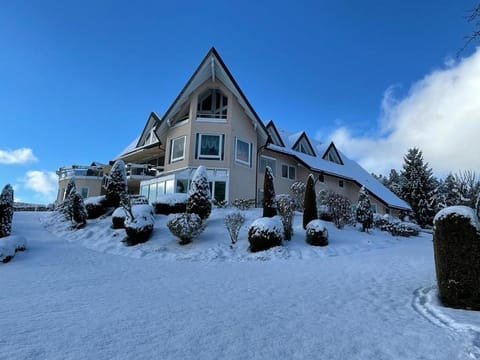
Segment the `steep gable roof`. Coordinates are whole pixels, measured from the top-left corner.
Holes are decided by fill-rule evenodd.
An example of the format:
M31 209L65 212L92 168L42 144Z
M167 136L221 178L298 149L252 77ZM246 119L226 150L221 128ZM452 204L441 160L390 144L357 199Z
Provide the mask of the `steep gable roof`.
M155 112L151 112L148 118L143 130L141 134L134 139L121 153L114 158L117 159L121 158L137 150L144 148L161 145L161 143L156 135L152 131L157 124L160 120L158 116ZM154 139L146 144L145 141L149 135L153 135Z
M342 157L341 157L339 152L336 147L332 141L325 152L322 157L322 159L329 161L330 161L343 165Z
M316 153L308 137L304 131L303 131L296 141L292 147L294 150L302 152L312 156L316 156Z
M174 101L167 110L158 123L156 130L157 138L162 139L165 137L168 130L170 118L180 110L183 105L188 99L192 92L208 79L217 80L221 81L235 96L247 115L251 120L256 129L258 129L265 143L268 137L268 132L264 125L232 75L214 47L212 47L206 55L178 95Z
M271 120L267 123L266 128L270 136L270 138L273 144L280 146L285 146L285 145L280 134L273 121L274 120Z

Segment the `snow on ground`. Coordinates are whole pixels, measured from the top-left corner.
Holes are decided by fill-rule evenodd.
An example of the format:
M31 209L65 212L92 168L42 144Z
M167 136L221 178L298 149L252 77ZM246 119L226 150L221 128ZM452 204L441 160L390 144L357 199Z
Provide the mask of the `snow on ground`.
M295 218L294 236L286 246L255 254L247 253L246 227L260 214L258 210L249 211L236 248L230 250L228 234L223 224L224 211L216 209L208 220L207 229L191 244L181 247L164 227L167 217L157 215L154 236L147 244L126 248L120 241L125 231L109 229L108 219L90 221L85 229L67 232L64 224L56 226L48 215L35 213L14 213L13 235L23 236L28 242L28 250L17 254L10 263L0 265L0 359L270 359L480 359L480 313L442 308L436 298L435 281L431 235L423 233L420 237L400 238L376 231L366 235L353 228L338 230L328 224L330 246L321 249L306 245L300 217Z

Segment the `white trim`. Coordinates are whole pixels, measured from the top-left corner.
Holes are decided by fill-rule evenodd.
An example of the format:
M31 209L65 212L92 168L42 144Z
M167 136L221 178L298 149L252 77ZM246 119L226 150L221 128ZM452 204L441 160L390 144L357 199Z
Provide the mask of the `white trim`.
M197 143L198 149L197 147L198 155L198 159L208 159L221 160L222 152L223 152L222 141L222 135L224 134L215 134L203 133L199 133L198 144ZM218 150L218 155L202 155L201 151L202 149L202 137L204 136L215 136L218 138L219 146Z
M220 123L227 123L227 118L209 118L198 117L197 116L196 121L201 122Z
M170 154L170 162L175 162L180 161L185 159L186 138L186 136L185 135L172 139L171 138L170 147L171 145ZM174 144L177 140L181 140L179 139L183 139L183 153L181 157L175 158L174 157Z
M235 137L234 150L234 158L236 162L244 165L251 166L251 162L252 156L251 152L252 148L251 143L242 139L238 137ZM237 153L238 149L237 142L240 141L246 144L247 144L248 150L248 156L247 154L248 160L246 162L242 160L237 158Z
M176 123L172 126L171 125L171 129L175 129L176 128L184 125L188 123L189 122L189 118L188 117L187 119L180 121Z

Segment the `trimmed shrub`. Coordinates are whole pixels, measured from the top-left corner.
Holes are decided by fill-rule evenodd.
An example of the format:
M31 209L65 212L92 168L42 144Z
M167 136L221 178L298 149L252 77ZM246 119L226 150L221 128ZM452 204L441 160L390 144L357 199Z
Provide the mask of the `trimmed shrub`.
M307 183L305 193L304 203L303 218L303 227L305 230L307 225L311 220L317 219L318 214L317 213L316 197L315 190L315 182L313 174L308 175Z
M235 199L232 204L232 205L240 210L247 210L251 208L255 207L255 199Z
M100 195L102 196L89 197L84 200L85 208L87 212L87 219L95 219L105 214L107 209L106 204L106 200L104 195Z
M9 236L11 233L12 222L14 210L14 193L13 189L9 183L3 189L0 195L0 238L3 237Z
M284 229L284 236L285 240L290 240L293 234L293 218L295 206L295 201L290 195L286 194L280 194L276 196L277 208L281 218Z
M114 229L118 229L125 228L125 224L124 223L127 215L124 208L120 207L116 209L115 210L112 215L112 226L110 226Z
M124 207L126 213L126 217L124 223L125 229L127 236L123 241L127 246L133 246L147 241L150 237L154 228L153 208L149 205L133 205L128 211L128 207ZM123 207L124 200L122 200L122 205Z
M437 281L440 298L444 305L456 308L480 310L480 225L477 217L473 209L463 206L456 206L442 209L436 216L434 222L434 236L433 240Z
M106 176L105 186L104 187L106 191L106 206L117 208L120 204L121 193L127 192L127 181L126 176L125 163L121 160L117 160L112 167L109 176Z
M352 217L351 204L349 200L345 196L332 192L330 192L328 196L327 203L334 223L337 228L341 229L347 224L351 224L353 221Z
M180 213L185 213L187 204L187 194L174 194L162 195L158 197L156 201L152 204L154 207L156 214L166 215Z
M295 202L295 210L299 211L303 211L304 207L304 201L306 185L303 181L297 181L292 184L290 188L290 192Z
M4 239L0 240L0 262L7 263L14 257L16 252L22 251L26 250L26 239L20 236L16 236L12 235L14 236L9 236Z
M312 220L307 224L306 229L306 242L311 245L318 246L328 246L328 232L323 221L319 220Z
M224 221L228 231L231 239L232 245L235 245L237 241L239 232L241 228L245 221L245 216L239 211L232 211L226 215Z
M273 176L272 169L268 166L266 166L265 171L263 190L263 217L273 217L277 215L276 205L275 200L275 193L273 181Z
M363 225L362 226L361 231L364 232L373 226L373 212L371 208L371 202L369 197L368 192L365 187L362 186L359 192L359 197L358 202L356 208L356 220Z
M87 213L82 196L76 191L70 193L69 197L71 204L71 219L73 223L72 228L79 229L85 227L87 222Z
M393 224L390 229L390 233L394 236L400 236L404 237L417 236L419 235L420 229L418 225L410 222L400 222Z
M171 233L180 239L179 245L184 245L190 243L203 229L203 224L202 220L198 214L192 213L184 213L180 214L173 214L169 216L169 220L167 222L167 226Z
M200 216L201 220L205 220L209 217L212 208L210 188L209 187L206 170L204 166L199 166L193 175L192 182L187 201L186 208L186 213L194 213Z
M282 245L283 230L283 226L279 217L278 216L271 218L267 217L263 217L256 220L251 224L248 230L248 238L250 245L250 251L255 252L265 250L273 247Z

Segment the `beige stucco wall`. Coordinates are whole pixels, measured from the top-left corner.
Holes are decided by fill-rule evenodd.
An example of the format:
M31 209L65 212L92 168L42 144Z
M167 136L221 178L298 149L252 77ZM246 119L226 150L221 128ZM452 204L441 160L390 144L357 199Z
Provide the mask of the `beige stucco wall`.
M102 186L102 177L80 177L76 176L75 179L75 185L77 190L81 195L82 188L88 188L88 197L96 196L104 194ZM64 201L64 193L70 179L63 179L59 181L59 188L56 202L60 203Z

